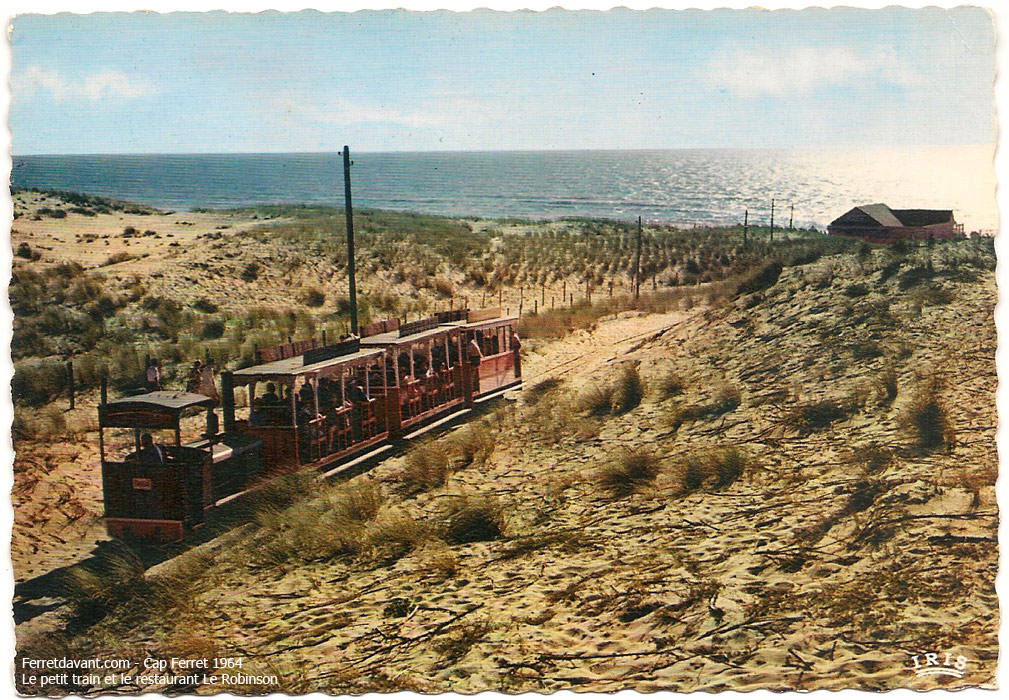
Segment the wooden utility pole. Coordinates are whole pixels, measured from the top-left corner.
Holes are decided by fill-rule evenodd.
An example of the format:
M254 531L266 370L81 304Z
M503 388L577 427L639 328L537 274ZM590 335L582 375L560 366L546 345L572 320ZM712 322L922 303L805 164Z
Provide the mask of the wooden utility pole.
M66 371L67 382L69 395L69 410L75 410L75 387L73 363L72 360L67 360L65 367Z
M769 241L773 242L774 213L775 205L775 201L773 198L771 203L770 226L770 230Z
M345 145L343 149L343 160L345 191L345 206L348 266L349 298L351 319L350 320L350 330L352 334L357 335L358 331L357 304L355 270L354 237L350 169L351 165L349 147Z
M745 246L747 242L748 224L748 208L744 212L743 240L744 246Z
M636 249L634 265L634 298L639 299L640 273L640 264L642 241L642 229L641 218L639 215L637 222L637 234Z

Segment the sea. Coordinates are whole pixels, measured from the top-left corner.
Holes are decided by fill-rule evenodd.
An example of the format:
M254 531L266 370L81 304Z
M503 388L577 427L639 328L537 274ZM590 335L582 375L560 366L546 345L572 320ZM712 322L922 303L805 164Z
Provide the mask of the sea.
M998 225L992 145L880 149L552 151L352 153L353 206L467 217L543 219L586 217L675 224L687 227L741 223L747 216L751 225L768 226L773 199L776 226L822 229L854 205L882 202L894 208L952 209L967 231L994 232ZM306 153L155 155L13 155L12 185L16 188L58 189L106 196L175 211L275 203L342 206L345 198L342 153Z

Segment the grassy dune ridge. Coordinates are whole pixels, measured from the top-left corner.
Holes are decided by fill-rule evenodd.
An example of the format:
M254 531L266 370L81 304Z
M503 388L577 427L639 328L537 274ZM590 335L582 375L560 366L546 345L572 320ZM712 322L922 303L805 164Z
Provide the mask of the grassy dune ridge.
M995 413L994 251L989 239L878 248L804 233L782 243L742 245L735 232L650 232L659 251L663 235L692 251L693 273L678 252L639 303L596 286L592 299L523 318L526 389L485 417L407 451L346 483L312 484L297 476L251 506L245 526L146 572L136 568L128 551L111 552L106 567L69 576L63 595L70 605L18 630L18 652L34 656L243 656L250 671L280 675L281 687L231 690L347 693L414 691L672 690L957 687L993 683L998 648ZM473 269L490 273L516 309L521 285L571 258L571 271L547 282L547 299L599 272L591 251L618 251L630 230L608 222L501 223L469 220L475 248L456 266L436 257L437 242L374 230L384 260L369 274L418 304L436 305L437 290L418 283L438 276L474 297ZM318 273L335 253L324 233L336 228L337 213L256 210L254 249L297 257ZM965 678L918 678L908 671L909 654L948 649L972 659ZM331 287L295 269L289 289L314 283L331 299Z
M11 347L17 370L13 395L20 406L41 407L68 391L62 359L74 358L77 385L92 390L106 376L119 391L141 386L146 355L162 358L164 379L178 384L187 364L209 352L221 366L243 366L253 362L253 348L326 332L335 337L347 329L345 224L342 210L327 207L271 206L225 211L163 212L81 194L25 192L15 193L14 266L9 296L17 318ZM604 310L634 306L628 300L635 244L634 228L621 222L575 220L544 222L465 220L362 209L356 214L360 319L416 316L451 306L507 306L512 312L568 309L528 319L526 334L554 336L579 320L548 328L552 319L598 313L589 301L611 300ZM640 268L646 291L682 289L741 275L770 256L791 263L853 247L851 242L802 231L772 245L752 242L744 248L739 229L678 230L665 227L645 227Z

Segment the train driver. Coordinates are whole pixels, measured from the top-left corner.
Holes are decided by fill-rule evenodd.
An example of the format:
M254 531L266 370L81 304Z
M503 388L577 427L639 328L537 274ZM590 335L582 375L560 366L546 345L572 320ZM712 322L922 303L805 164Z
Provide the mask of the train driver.
M127 461L139 462L145 464L163 464L167 461L163 446L154 444L153 438L150 433L143 433L140 438L140 450L127 456Z

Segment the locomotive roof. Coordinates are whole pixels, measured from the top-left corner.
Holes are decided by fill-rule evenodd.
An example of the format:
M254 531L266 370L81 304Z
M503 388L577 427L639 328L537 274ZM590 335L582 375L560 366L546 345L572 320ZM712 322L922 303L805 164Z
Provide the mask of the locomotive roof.
M159 409L180 413L188 408L196 406L210 406L214 405L214 399L205 395L180 391L156 391L145 394L110 401L105 405L113 410L120 411L134 409Z
M305 374L312 374L331 367L356 361L374 359L382 354L382 351L376 348L366 348L350 354L343 355L307 365L303 364L304 360L302 355L278 360L237 370L233 374L235 378L253 379L263 377L293 377Z

